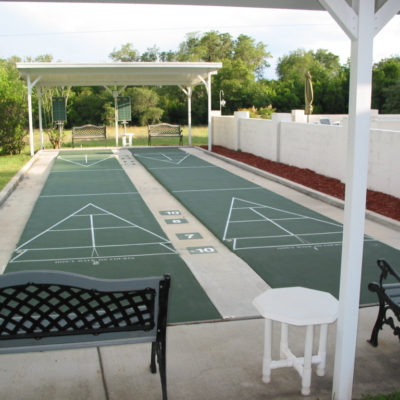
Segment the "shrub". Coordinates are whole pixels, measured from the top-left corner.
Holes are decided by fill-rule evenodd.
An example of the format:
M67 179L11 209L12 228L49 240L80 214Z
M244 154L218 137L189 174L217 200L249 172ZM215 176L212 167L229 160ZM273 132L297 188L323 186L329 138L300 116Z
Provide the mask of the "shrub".
M0 60L0 155L12 155L19 154L26 144L25 138L27 134L27 93L26 88L19 76L19 72L13 64L6 61Z

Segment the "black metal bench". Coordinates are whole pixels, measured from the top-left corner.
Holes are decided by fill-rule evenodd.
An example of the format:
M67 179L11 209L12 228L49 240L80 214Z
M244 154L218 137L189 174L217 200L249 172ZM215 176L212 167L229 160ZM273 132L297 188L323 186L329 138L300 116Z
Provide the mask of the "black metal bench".
M72 147L74 148L75 147L74 142L76 139L80 140L103 139L106 141L106 126L97 126L88 124L80 127L73 127L72 132Z
M79 275L54 271L24 271L0 275L0 354L95 347L150 342L152 343L150 368L152 373L156 373L156 358L159 365L163 400L167 400L166 371L166 329L170 276L117 280L102 280Z
M180 125L172 125L164 123L156 125L148 125L148 145L151 146L151 138L154 137L178 137L179 139L179 145L183 145L183 138L182 131Z
M400 322L400 276L390 264L385 259L380 259L376 262L382 271L380 277L379 284L374 282L368 285L368 289L372 292L376 292L379 300L379 309L378 316L371 335L369 342L372 346L377 347L378 345L378 335L384 324L389 325L393 330L393 334L399 337L400 341L400 326L396 326L394 317L386 315L389 310L393 313L395 318ZM389 273L391 275L396 279L398 283L383 283L388 276Z

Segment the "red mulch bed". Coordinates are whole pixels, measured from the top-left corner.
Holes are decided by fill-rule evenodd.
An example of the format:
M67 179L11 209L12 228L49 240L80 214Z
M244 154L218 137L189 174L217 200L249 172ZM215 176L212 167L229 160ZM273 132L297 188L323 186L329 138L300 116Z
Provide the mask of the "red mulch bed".
M344 200L345 185L337 179L330 178L316 173L308 169L304 169L268 160L252 154L230 150L221 146L213 146L212 151L216 153L241 162L308 187L331 196ZM398 221L400 221L400 199L393 196L371 190L367 190L367 209ZM207 150L207 145L202 147Z

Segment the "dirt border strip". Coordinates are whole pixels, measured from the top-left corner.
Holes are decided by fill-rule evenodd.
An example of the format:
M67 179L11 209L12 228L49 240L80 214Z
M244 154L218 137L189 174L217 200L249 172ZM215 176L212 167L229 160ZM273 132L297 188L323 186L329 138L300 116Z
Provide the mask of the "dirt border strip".
M249 165L215 153L211 152L200 147L194 146L197 149L202 151L207 154L250 172L285 186L336 207L344 209L344 201L317 191L307 187L286 179L251 166ZM389 228L400 231L400 222L371 211L366 210L366 218Z

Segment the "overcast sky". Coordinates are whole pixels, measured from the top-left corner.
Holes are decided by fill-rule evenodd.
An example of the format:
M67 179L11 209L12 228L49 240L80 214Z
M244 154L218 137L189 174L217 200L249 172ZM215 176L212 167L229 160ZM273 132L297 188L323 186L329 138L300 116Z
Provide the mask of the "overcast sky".
M274 56L269 61L271 65L266 72L265 76L270 79L275 79L275 70L277 59L301 47L307 50L322 48L340 56L341 62L345 63L350 54L350 41L326 11L296 11L224 7L139 5L107 4L33 3L16 3L0 2L0 58L8 58L14 55L21 57L52 54L55 61L76 62L110 62L109 55L115 48L119 49L122 44L130 43L142 53L155 44L162 51L177 50L187 33L195 31L205 32L215 30L224 33L228 32L235 38L242 33L268 45L267 50ZM396 16L377 36L374 43L374 62L400 53L400 16Z

